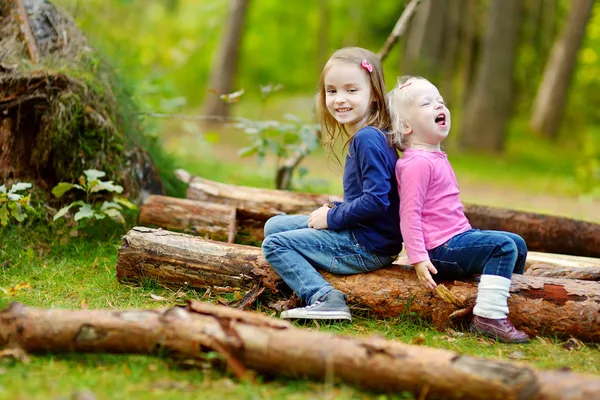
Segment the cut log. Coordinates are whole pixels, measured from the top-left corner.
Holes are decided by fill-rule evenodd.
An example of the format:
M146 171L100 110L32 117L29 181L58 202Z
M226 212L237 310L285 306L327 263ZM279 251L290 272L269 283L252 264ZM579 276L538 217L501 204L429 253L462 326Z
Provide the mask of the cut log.
M568 218L479 205L471 204L464 204L465 214L474 228L489 230L502 230L516 233L524 237L530 251L548 252L589 257L600 257L600 224ZM330 201L341 201L341 197L267 189L262 189L216 182L192 175L179 169L175 174L183 181L189 183L186 196L187 198L231 205L244 209L262 208L271 213L283 212L288 214L301 213L308 213Z
M195 200L174 198L165 196L150 196L141 208L140 221L141 225L152 227L159 227L173 231L195 234L214 240L231 242L234 236L236 243L241 244L259 245L264 238L264 222L274 215L264 208L249 208L238 210L233 206ZM541 273L538 265L556 266L556 271L552 272L546 268L543 276L590 280L598 280L597 276L600 272L600 259L535 252L529 252L527 258L526 274L535 275ZM401 254L399 258L399 264L409 264L405 254ZM535 272L528 270L529 266L537 264Z
M177 357L206 360L208 351L218 351L232 371L242 378L249 378L246 367L265 374L316 378L320 380L333 379L377 391L392 392L408 391L432 399L499 399L580 400L600 397L600 377L563 371L543 371L521 364L461 355L451 351L410 345L378 338L353 338L299 329L286 322L260 315L190 300L185 307L157 310L72 310L31 308L14 302L0 313L0 348L20 350L33 353L46 351L151 354L171 354Z
M124 237L117 261L117 278L122 282L139 282L150 279L178 287L184 286L203 289L213 286L231 286L250 291L260 284L275 294L286 286L263 258L259 248L206 240L195 236L141 227L130 230ZM587 281L524 276L513 276L509 301L511 322L531 335L543 335L572 336L585 341L600 342L600 283ZM456 317L466 315L474 305L478 284L474 281L445 283L454 297L458 300L458 304L451 304L441 300L419 282L412 268L395 265L372 273L344 276L321 272L333 286L347 294L349 303L368 310L381 317L393 317L407 311L416 313L425 319L431 320L438 328L443 329Z
M263 230L265 221L275 214L264 212L260 209L252 210L242 210L238 212L234 206L224 205L187 199L181 199L172 197L155 195L147 198L140 210L139 223L144 226L157 227L180 232L194 234L217 241L237 242L247 244L259 244L264 236Z

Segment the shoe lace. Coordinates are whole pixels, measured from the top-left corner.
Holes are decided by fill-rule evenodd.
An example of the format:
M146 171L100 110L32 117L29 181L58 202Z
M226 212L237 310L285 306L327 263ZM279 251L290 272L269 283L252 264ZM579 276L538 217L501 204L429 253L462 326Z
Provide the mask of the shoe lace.
M306 310L314 308L322 303L321 301L316 301L315 303L307 306L303 307L303 309L307 309Z

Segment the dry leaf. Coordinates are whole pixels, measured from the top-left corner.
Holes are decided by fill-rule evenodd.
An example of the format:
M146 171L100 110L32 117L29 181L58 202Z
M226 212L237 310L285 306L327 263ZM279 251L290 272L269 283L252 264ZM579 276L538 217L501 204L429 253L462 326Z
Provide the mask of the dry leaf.
M150 296L152 300L159 301L164 301L168 300L166 298L161 296L155 295L152 293L151 292Z
M81 302L80 307L82 309L87 309L87 303L85 299L84 298Z
M235 291L233 297L234 301L237 301L242 300L244 296L241 291Z
M562 345L563 348L569 350L569 351L574 350L578 350L585 346L584 343L579 340L575 338L570 338L563 344Z
M20 290L27 289L31 288L31 285L28 283L20 283L13 286L14 287L10 287L6 290L6 294L10 296L16 296Z
M515 360L525 359L526 357L524 353L520 351L515 351L511 353L508 356L509 359L517 359Z
M412 338L411 343L416 345L420 345L425 343L425 337L423 333L420 333L419 335Z
M19 348L8 348L10 349L5 349L0 351L0 359L7 358L11 358L17 361L19 361L25 364L29 364L30 360L27 354L23 349Z

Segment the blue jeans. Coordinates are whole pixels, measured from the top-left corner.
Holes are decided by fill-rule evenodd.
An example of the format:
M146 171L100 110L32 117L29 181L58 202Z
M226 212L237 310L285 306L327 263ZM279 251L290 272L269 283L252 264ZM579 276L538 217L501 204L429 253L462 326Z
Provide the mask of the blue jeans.
M316 268L320 268L331 273L348 275L373 271L391 264L397 257L379 255L372 252L360 245L350 230L337 231L308 228L308 215L281 215L270 218L266 223L264 229L265 238L262 244L262 250L265 258L281 277L286 284L304 301L308 304L313 304L334 288L323 278Z
M513 273L522 274L524 270L527 253L527 247L525 241L517 234L501 231L471 229L455 236L442 245L428 251L432 263L439 272L433 276L436 280L453 279L458 279L464 276L476 274L496 275L510 279Z

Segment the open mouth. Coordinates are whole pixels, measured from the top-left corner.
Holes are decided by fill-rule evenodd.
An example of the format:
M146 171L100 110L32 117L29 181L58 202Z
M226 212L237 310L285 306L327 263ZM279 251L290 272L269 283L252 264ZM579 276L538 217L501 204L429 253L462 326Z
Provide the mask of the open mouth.
M435 119L435 123L440 126L445 127L446 125L446 118L445 114L441 113Z
M337 107L336 112L341 113L343 113L348 112L352 110L352 108L338 108Z

